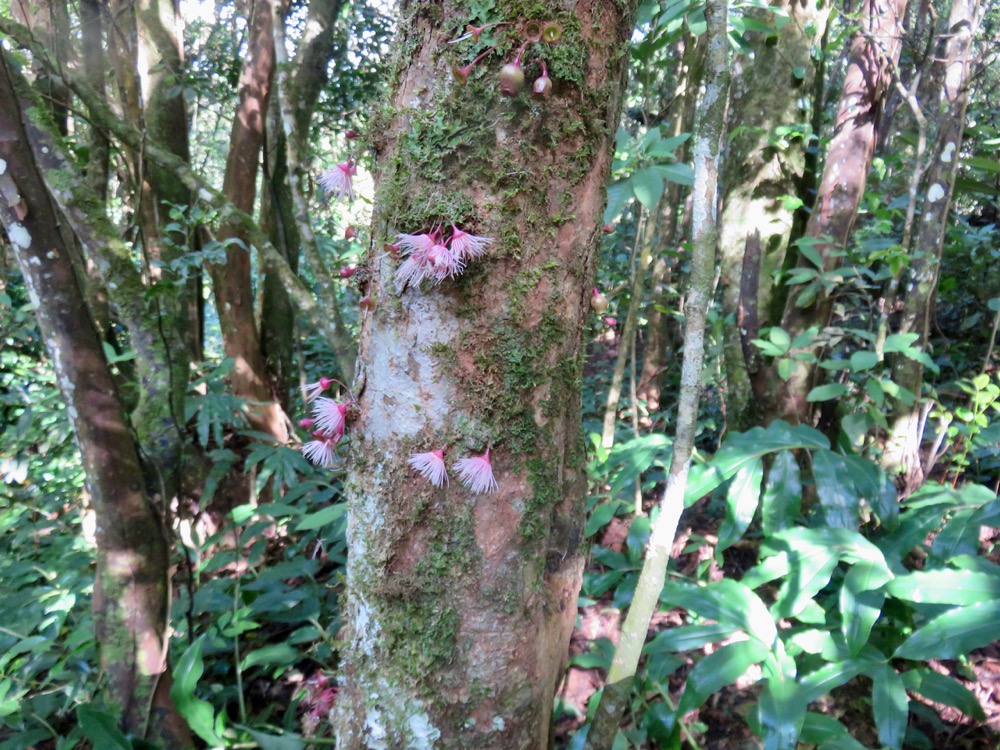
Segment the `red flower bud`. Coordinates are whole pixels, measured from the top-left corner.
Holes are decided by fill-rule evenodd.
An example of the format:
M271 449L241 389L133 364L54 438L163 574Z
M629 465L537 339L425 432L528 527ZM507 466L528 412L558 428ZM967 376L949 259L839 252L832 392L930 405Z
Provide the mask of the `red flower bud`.
M516 96L523 89L525 78L523 70L519 62L515 62L506 64L502 67L500 73L500 87L502 95L510 97Z
M609 305L607 298L594 287L591 302L591 306L593 310L599 313L603 313L608 309Z
M339 271L339 276L343 279L348 279L352 277L360 268L356 266L352 267L348 266L344 266Z
M358 237L358 234L353 226L348 226L345 231L344 240L350 240Z

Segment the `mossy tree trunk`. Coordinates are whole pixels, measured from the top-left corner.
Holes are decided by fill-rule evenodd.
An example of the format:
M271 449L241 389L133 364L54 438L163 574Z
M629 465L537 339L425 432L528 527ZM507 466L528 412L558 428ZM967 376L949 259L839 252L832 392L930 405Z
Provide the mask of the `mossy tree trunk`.
M780 385L769 414L796 423L812 421L812 404L807 397L823 370L817 366L825 346L824 328L829 325L834 309L836 286L822 275L833 270L840 264L840 255L849 240L865 189L876 142L876 125L902 48L903 22L907 0L864 0L859 9L859 28L853 39L831 139L817 194L803 240L809 242L813 257L819 257L822 265L819 269L804 253L799 253L798 266L817 270L821 276L800 288L791 288L780 324L793 341L802 334L813 333L812 342L798 351L790 377Z
M727 393L727 411L731 428L745 431L759 422L760 379L745 355L747 342L758 334L747 329L739 312L754 309L765 312L770 304L772 274L783 266L786 251L793 232L795 210L786 197L810 198L798 192L806 170L810 106L823 106L811 98L816 70L811 51L823 34L830 9L820 10L814 0L801 3L778 0L771 6L789 19L784 28L769 33L755 32L747 35L758 39L752 58L746 54L735 55L729 121L729 138L722 182L726 189L723 201L720 242L724 312L738 323L724 327ZM745 262L746 240L759 231L761 252L753 270ZM760 280L751 300L741 297L742 282L754 269ZM767 23L776 16L769 10L749 9L749 13L759 22Z
M620 102L633 7L613 0L580 0L569 11L564 3L499 0L486 18L462 3L403 2L391 99L371 129L377 181L372 249L366 266L374 308L363 319L357 380L358 418L349 426L350 460L347 485L350 508L346 652L338 708L338 748L546 748L549 744L552 701L573 626L583 563L580 547L585 510L584 448L580 425L581 349ZM462 277L398 291L392 277L400 263L381 248L398 234L428 232L451 221L469 233L496 238L485 258L473 261ZM498 72L516 53L523 23L529 20L558 22L563 30L558 43L529 45L522 62L544 59L554 85L549 99L500 96ZM491 494L471 494L453 473L450 484L438 490L406 465L412 453L444 449L447 466L488 449L499 488ZM463 87L448 72L509 35L512 42L475 66ZM467 24L512 23L476 40L450 45ZM530 65L528 88L540 68Z
M161 520L145 491L138 453L73 264L69 260L71 251L36 162L32 154L5 52L0 51L0 137L0 220L21 269L79 448L97 521L97 565L93 601L95 625L107 687L107 696L125 731L154 740L160 747L181 748L192 747L191 737L170 696L170 674L167 661L168 588L168 551Z

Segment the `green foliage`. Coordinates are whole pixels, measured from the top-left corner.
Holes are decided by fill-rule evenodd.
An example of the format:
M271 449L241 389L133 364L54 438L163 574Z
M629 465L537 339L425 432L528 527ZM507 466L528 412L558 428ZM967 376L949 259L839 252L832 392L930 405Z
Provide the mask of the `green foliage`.
M715 553L718 560L726 547L749 532L757 538L758 562L737 580L727 579L706 583L677 576L665 584L660 602L686 611L688 624L661 632L643 649L647 659L691 655L714 643L711 655L695 660L676 709L665 702L643 707L645 730L668 736L680 717L757 665L762 689L752 725L769 750L795 750L799 741L814 742L825 750L853 745L848 729L835 720L808 713L808 706L839 686L862 676L871 681L871 715L883 746L902 749L912 708L907 691L981 719L983 712L973 694L958 682L922 666L934 660L961 658L1000 637L1000 567L978 556L979 529L1000 519L1000 500L986 487L969 483L958 489L931 483L898 504L893 485L876 465L860 457L833 452L824 436L811 428L780 423L730 436L713 458L692 470L689 501L724 487L724 514ZM607 571L586 577L593 597L614 586L630 590L626 577L639 567L639 558L595 546L593 556ZM803 514L802 486L815 487L815 504ZM628 597L615 590L613 601L619 607ZM749 531L760 508L760 531ZM801 478L799 464L812 466L807 478ZM648 520L639 517L632 522L648 530ZM679 659L671 664L671 673L684 662ZM922 558L920 570L911 566Z

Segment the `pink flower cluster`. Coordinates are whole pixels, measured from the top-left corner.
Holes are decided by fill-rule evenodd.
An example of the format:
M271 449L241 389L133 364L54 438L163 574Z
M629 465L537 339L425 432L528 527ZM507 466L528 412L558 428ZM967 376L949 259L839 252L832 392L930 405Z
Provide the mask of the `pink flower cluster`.
M318 672L302 683L305 693L302 697L300 706L306 709L302 719L303 732L308 735L315 735L322 724L330 721L330 714L335 704L338 692L338 688L332 679Z
M482 455L460 459L452 466L452 470L458 474L459 481L475 494L488 494L498 489L498 484L493 474L491 462L489 456L490 448ZM433 451L411 455L407 463L436 487L442 487L448 483L447 469L444 458L444 448Z
M304 389L307 402L313 402L312 416L299 421L299 427L311 431L312 440L304 444L301 449L304 456L314 464L321 467L329 467L334 465L336 456L336 446L343 437L346 425L346 416L350 402L342 403L330 398L319 396L337 381L325 377L316 382L306 385Z
M417 286L425 280L432 279L436 285L448 278L454 278L462 274L469 262L484 256L493 238L477 236L466 232L451 223L451 236L445 240L443 231L439 226L429 233L413 234L399 233L395 244L387 245L388 249L406 258L396 271L394 278L396 289L400 293L409 285Z
M323 172L318 179L319 184L328 195L335 196L338 201L346 198L348 202L354 202L355 196L352 177L357 174L357 166L353 158L347 161Z

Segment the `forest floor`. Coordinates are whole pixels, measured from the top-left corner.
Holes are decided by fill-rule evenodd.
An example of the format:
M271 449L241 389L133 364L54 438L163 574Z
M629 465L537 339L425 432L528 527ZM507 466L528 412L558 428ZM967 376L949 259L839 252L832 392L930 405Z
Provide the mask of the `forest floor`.
M910 726L921 731L931 741L931 750L997 750L1000 746L1000 642L972 652L966 661L930 661L928 667L957 679L977 697L986 715L986 722L975 722L951 707L928 703L933 710L911 710ZM761 747L760 741L750 730L744 717L754 710L759 689L753 683L758 678L748 673L742 680L712 695L703 708L684 717L690 739L681 744L684 750L748 750ZM880 747L871 712L871 682L859 676L809 708L839 719L865 747ZM673 552L678 572L695 577L698 566L714 556L712 545L721 521L707 513L707 502L703 501L684 511ZM563 747L582 724L591 695L604 685L605 670L570 666L558 695L568 710L556 722L557 747ZM623 614L611 605L611 591L597 603L581 608L570 646L570 658L591 651L591 644L601 637L617 643ZM722 569L711 561L708 573L709 579L738 578L756 562L756 551L738 543L724 553ZM599 544L621 552L628 534L628 519L615 518L605 529ZM683 624L682 610L657 613L650 629L649 638L664 629ZM675 705L682 691L684 679L695 660L674 672L667 687ZM987 548L993 545L992 561L1000 563L1000 529L992 529L984 542ZM710 543L692 549L687 541L700 538ZM922 700L911 695L911 701Z

